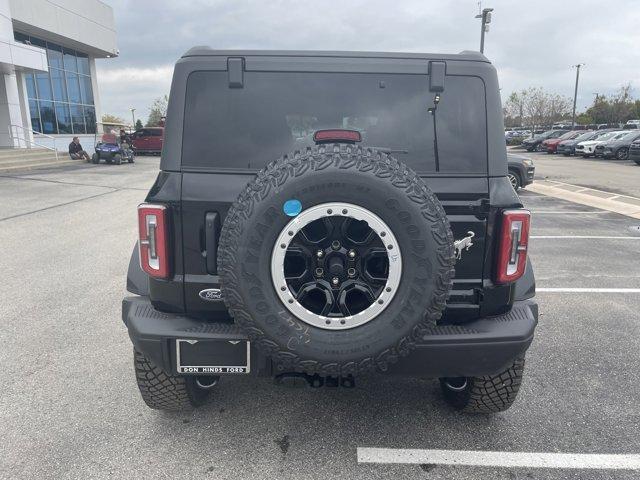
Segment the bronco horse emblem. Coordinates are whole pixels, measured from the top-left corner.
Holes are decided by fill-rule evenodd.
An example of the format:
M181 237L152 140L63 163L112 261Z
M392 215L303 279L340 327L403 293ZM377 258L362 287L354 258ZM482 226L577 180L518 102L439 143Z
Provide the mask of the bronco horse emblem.
M472 231L468 231L467 236L461 239L454 242L455 254L457 260L461 259L463 249L468 251L470 247L474 245L472 241L476 234Z

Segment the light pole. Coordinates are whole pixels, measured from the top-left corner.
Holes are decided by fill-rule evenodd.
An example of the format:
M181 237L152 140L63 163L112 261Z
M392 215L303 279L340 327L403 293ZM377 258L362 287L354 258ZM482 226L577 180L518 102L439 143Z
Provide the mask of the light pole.
M134 113L136 109L134 108L130 108L130 109L132 116L132 127L135 131L135 118Z
M480 52L484 54L484 42L485 32L489 32L489 24L491 21L491 12L495 9L491 8L484 8L475 18L481 18L481 31L480 48Z
M574 94L573 106L572 115L572 128L576 127L575 126L575 121L576 105L577 97L578 85L579 79L580 67L585 65L584 63L580 63L572 66L572 67L576 68L576 76Z

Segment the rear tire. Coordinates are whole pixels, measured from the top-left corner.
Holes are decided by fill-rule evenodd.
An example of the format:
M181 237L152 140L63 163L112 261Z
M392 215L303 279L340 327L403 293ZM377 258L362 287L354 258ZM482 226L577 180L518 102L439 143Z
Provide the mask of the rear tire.
M94 153L91 158L91 163L96 164L98 164L100 161L100 156L96 153Z
M189 410L202 405L207 401L210 391L198 387L195 377L183 377L168 374L158 367L141 353L134 348L134 366L137 384L143 399L147 406L153 409L169 411L176 411Z
M495 413L507 410L514 403L522 381L525 361L524 355L516 358L511 366L499 374L477 377L463 377L452 379L440 379L441 386L446 402L458 410L468 413Z
M118 154L115 154L113 158L113 163L116 165L120 165L122 162L122 155Z

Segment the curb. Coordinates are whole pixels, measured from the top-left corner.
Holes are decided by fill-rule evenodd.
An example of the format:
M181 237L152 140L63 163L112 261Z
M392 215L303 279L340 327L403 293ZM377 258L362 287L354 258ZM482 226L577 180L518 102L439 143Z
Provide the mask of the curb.
M525 190L548 196L617 213L636 219L640 219L640 198L633 197L561 182L548 180L537 180L532 184L527 186Z
M0 163L0 174L22 172L27 172L40 169L49 169L64 166L74 165L79 164L79 160L59 160L57 161L40 163L24 164L20 164L8 166L5 166Z

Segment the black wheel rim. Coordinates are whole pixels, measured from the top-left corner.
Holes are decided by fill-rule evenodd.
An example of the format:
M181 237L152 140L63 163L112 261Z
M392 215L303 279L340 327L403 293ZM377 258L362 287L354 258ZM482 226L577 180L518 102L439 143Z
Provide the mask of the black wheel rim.
M284 269L287 285L298 302L314 314L336 318L355 315L361 312L374 303L386 285L389 273L389 265L385 246L381 239L365 222L342 216L333 216L315 220L298 232L291 241L285 256Z
M272 279L278 296L288 310L299 319L315 327L334 330L354 328L372 320L384 310L394 297L400 283L402 268L402 258L398 242L394 234L382 219L364 207L345 203L325 203L305 210L288 223L281 232L274 246L271 262Z

